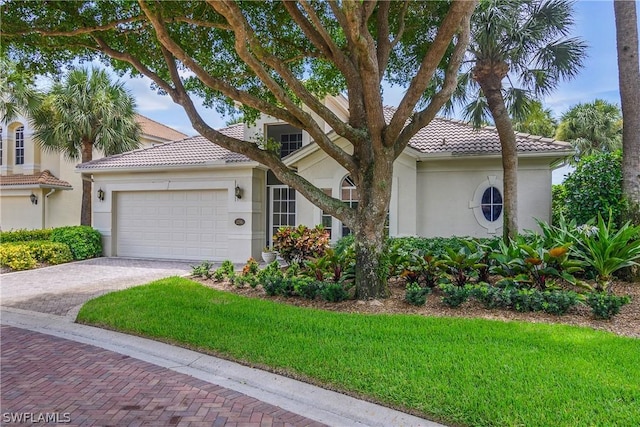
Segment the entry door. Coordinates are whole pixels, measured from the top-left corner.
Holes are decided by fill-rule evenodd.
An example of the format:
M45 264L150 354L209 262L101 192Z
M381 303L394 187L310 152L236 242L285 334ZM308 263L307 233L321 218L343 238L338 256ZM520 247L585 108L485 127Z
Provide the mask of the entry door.
M284 185L275 185L269 187L270 211L269 220L269 227L270 231L269 240L269 244L273 245L273 235L277 232L280 227L296 225L296 193L294 189Z

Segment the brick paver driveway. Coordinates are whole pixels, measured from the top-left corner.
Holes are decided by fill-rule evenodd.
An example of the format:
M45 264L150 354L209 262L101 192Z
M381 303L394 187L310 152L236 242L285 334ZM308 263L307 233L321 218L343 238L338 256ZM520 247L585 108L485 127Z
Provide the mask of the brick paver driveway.
M1 424L46 424L43 417L50 417L65 425L130 426L256 426L322 426L322 424L237 392L139 360L93 346L8 326L2 326L1 337L2 419Z
M0 276L0 305L59 315L65 315L88 300L111 291L142 284L165 277L188 274L191 270L190 263L186 262L132 259L122 258L98 258L84 261L71 263L40 269L4 274Z

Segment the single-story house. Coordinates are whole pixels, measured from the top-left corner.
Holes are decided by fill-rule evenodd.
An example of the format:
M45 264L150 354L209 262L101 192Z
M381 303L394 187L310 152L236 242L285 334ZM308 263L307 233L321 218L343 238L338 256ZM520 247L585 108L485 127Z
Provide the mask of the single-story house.
M42 150L33 140L33 130L27 118L19 117L10 123L0 123L0 229L6 231L14 229L32 229L76 225L80 223L82 192L82 176L74 171L78 162L68 160L61 154ZM183 138L187 135L138 114L136 118L142 129L140 142L143 147ZM102 157L101 153L94 149L94 159Z
M330 232L333 243L349 231L340 222L312 204L294 190L283 184L265 166L222 148L199 135L100 159L79 165L77 170L94 181L94 192L105 196L93 204L94 225L103 235L105 255L134 257L245 262L250 256L259 257L262 248L271 243L273 234L281 226L323 224ZM487 127L477 130L462 122L443 118L437 118L414 136L395 164L389 219L389 235L394 236L492 236L502 231L502 173L499 138L495 128ZM286 164L324 191L349 203L358 203L358 193L346 171L311 141L308 134L285 123L268 117L263 117L253 125L235 124L220 131L226 135L250 141L263 135L281 142L281 154ZM519 157L519 221L522 229L537 229L535 219L549 220L551 213L551 174L554 167L572 151L569 144L531 135L517 134ZM347 117L347 101L338 97L325 100L338 116ZM336 136L334 141L346 148L349 144Z

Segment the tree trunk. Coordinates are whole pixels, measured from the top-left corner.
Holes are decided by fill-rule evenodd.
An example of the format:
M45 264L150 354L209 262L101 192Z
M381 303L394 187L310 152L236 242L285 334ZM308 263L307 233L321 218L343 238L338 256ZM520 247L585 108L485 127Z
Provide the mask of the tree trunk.
M92 226L92 182L83 178L82 185L82 193L81 216L80 221L81 225ZM83 164L84 163L92 160L92 152L93 146L90 141L83 141L82 146L82 151L81 155Z
M508 71L507 63L489 64L478 63L474 69L474 78L479 84L486 98L500 139L502 155L503 177L503 239L507 242L518 235L518 220L517 216L518 210L517 192L518 182L518 158L516 140L511 119L508 114L503 96L501 83Z
M621 99L621 106L623 117L623 161L622 168L624 193L630 203L637 208L640 203L640 79L639 42L637 22L636 2L627 0L614 0L619 78L619 84Z
M355 241L356 263L356 297L361 300L389 297L387 264L383 262L385 254L385 241L386 237L384 231L391 194L391 187L393 172L393 158L390 152L383 158L379 158L370 164L364 175L360 177L359 194L359 200L356 215L355 224L353 228Z

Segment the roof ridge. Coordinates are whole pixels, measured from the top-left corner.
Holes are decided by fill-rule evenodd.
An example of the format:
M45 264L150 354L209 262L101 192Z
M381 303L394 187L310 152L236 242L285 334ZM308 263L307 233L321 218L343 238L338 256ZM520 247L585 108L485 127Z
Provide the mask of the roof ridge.
M165 128L173 131L185 136L186 137L188 137L188 135L163 123L160 122L149 117L136 112L136 114L145 119L155 123Z

